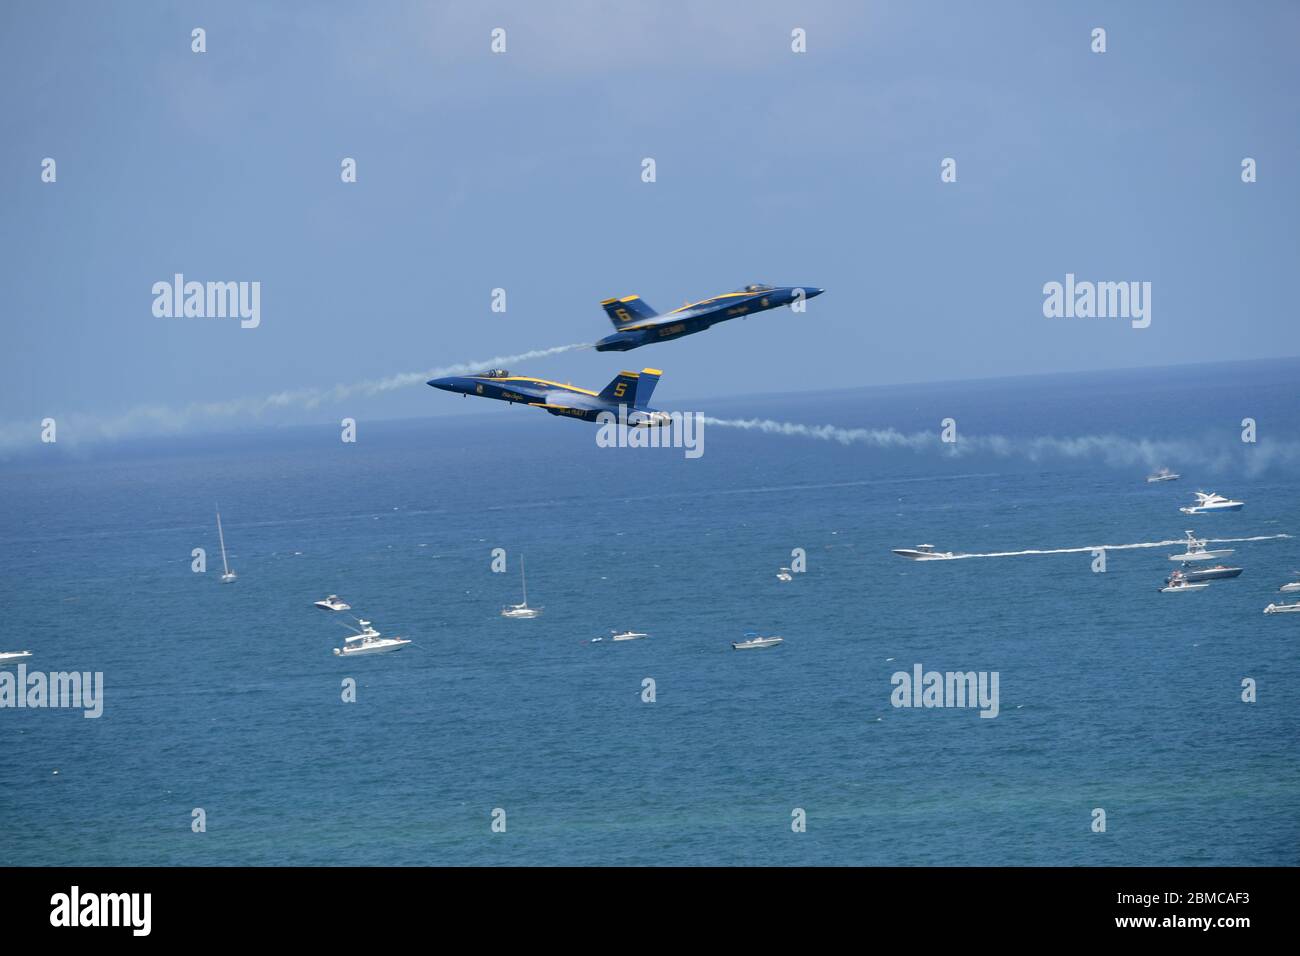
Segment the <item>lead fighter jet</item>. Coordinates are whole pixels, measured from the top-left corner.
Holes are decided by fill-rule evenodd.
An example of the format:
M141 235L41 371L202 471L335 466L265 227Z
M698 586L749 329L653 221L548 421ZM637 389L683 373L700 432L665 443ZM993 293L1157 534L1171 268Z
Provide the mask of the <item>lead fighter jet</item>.
M600 393L570 385L532 377L511 375L507 370L495 369L472 375L444 377L427 381L428 385L448 391L524 404L543 409L554 415L596 422L600 413L607 412L626 425L634 427L657 427L671 424L671 414L649 408L648 403L662 372L648 367L640 372L621 371Z
M597 351L620 351L633 349L655 342L665 341L702 331L717 323L805 300L821 294L825 290L814 287L775 287L763 284L750 284L739 290L711 297L659 315L637 295L603 300L601 304L617 331L595 344Z

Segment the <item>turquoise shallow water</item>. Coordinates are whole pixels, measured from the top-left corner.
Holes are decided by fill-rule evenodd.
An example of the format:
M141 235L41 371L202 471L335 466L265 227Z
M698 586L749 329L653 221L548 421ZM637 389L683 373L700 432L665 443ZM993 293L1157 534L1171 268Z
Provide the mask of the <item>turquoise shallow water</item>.
M958 551L998 551L1176 539L1187 526L1216 537L1299 533L1295 413L1300 362L1279 362L698 403L715 416L934 431L951 414L963 435L1076 436L1102 434L1180 440L1200 452L1176 483L1145 485L1146 464L1087 458L938 454L713 428L699 461L670 450L597 449L590 427L504 406L461 419L366 424L351 447L331 427L151 444L0 464L0 572L8 611L5 649L31 648L33 669L104 671L105 717L86 721L77 712L0 710L0 862L8 864L1294 864L1300 861L1299 619L1259 613L1300 562L1300 537L1235 545L1243 576L1196 595L1158 595L1173 547L1110 553L1106 574L1091 574L1089 554L911 564L889 553L925 540ZM921 662L927 669L999 671L1001 716L984 721L972 710L893 709L890 674ZM344 632L310 602L333 591L415 646L394 656L342 662L330 654ZM237 584L189 571L191 548L217 549L212 503L220 501ZM1176 511L1198 487L1246 499L1244 512L1191 521ZM505 621L495 612L518 596L517 551L527 555L530 598L546 612L536 621ZM783 634L785 645L737 655L728 644L750 628ZM773 577L795 546L807 549L809 572L784 586ZM645 642L590 644L588 638L624 626L651 632ZM1261 446L1241 446L1238 422L1248 414L1260 422ZM511 553L510 574L490 572L491 548ZM357 678L359 702L340 702L342 677ZM1259 703L1239 701L1244 676L1258 680ZM1092 808L1107 809L1108 832L1090 833ZM190 832L192 808L206 809L208 833ZM494 807L506 809L507 833L489 831ZM790 830L794 807L807 810L807 833ZM645 677L656 681L656 702L640 701Z

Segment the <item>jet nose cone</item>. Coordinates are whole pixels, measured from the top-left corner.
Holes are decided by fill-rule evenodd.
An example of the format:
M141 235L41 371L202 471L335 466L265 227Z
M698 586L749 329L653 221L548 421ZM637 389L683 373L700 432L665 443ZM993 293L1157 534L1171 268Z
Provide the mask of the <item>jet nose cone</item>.
M427 385L444 390L454 391L454 378L447 377L428 380Z
M805 298L812 298L821 294L825 291L823 288L815 287L805 288Z

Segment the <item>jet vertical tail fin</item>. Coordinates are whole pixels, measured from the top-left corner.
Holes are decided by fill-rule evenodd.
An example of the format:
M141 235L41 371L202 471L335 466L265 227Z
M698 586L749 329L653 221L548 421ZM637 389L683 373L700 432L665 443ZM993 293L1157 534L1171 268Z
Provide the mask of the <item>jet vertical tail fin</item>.
M638 377L635 398L635 407L642 408L647 406L662 373L660 370L647 368L642 370Z
M637 295L631 295L621 298L612 298L602 301L601 304L616 329L641 321L655 317L657 313Z
M612 404L623 404L631 407L635 407L639 377L637 373L622 370L599 394L599 398Z

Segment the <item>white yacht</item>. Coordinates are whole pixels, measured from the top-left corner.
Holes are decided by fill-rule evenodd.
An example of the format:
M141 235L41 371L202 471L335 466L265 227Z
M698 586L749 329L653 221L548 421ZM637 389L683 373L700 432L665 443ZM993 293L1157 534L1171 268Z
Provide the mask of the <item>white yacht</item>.
M1155 483L1178 479L1182 476L1165 467L1161 467L1146 478L1147 483Z
M327 598L314 602L314 606L323 609L336 612L350 610L351 606L345 602L335 594L330 594Z
M931 560L948 559L954 557L953 552L936 552L933 544L921 544L913 549L893 549L892 553L913 560Z
M1175 570L1167 580L1166 586L1159 590L1163 593L1180 593L1186 591L1199 590L1210 586L1205 582L1190 582L1183 571Z
M234 581L237 576L235 572L230 569L227 562L227 558L219 509L217 509L217 521L223 566L223 572L220 578L221 582L226 583Z
M1268 614L1281 613L1293 613L1300 612L1300 601L1289 604L1275 604L1271 603L1264 609L1264 613Z
M1238 511L1244 507L1244 502L1230 499L1215 493L1194 492L1197 501L1195 505L1183 507L1179 509L1184 514L1198 514L1222 511Z
M648 637L647 633L633 631L629 630L623 632L611 631L611 640L615 642L636 640Z
M1196 539L1192 530L1186 530L1186 551L1182 554L1169 556L1169 560L1186 563L1215 559L1233 553L1233 549L1206 550L1207 539Z
M1300 580L1299 580L1283 584L1279 589L1280 592L1285 593L1300 592ZM1300 572L1292 572L1299 576L1300 576Z
M397 650L411 643L409 639L399 637L385 638L367 620L357 620L362 629L352 629L356 632L345 639L344 648L334 648L334 656L358 656L382 653Z
M785 582L789 582L793 580L793 573L791 568L785 567L781 567L778 571L776 576L778 580Z
M526 580L526 571L522 554L520 558L523 599L522 603L506 606L501 611L501 616L516 619L531 619L539 616L544 608L531 608L527 603Z
M734 650L753 649L759 649L774 646L783 643L783 638L776 636L761 636L754 632L748 632L743 636L747 639L740 642L732 642L732 646Z
M14 652L0 652L0 664L10 663L31 658L33 654L29 651L16 651Z

